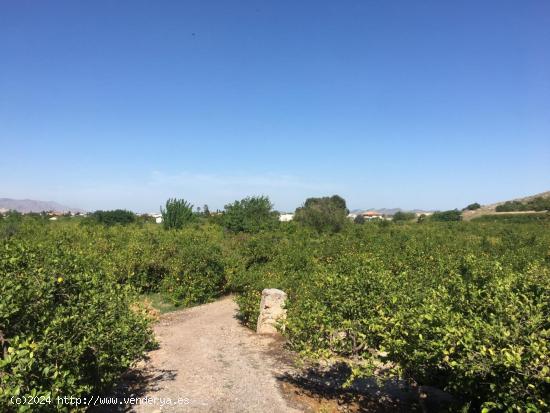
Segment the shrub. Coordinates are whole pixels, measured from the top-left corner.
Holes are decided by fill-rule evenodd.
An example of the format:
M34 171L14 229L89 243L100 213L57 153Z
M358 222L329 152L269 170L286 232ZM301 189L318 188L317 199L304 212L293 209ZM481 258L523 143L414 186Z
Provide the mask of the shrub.
M312 228L319 232L329 232L333 233L341 231L344 227L347 221L348 210L344 199L337 195L333 195L332 197L308 198L302 207L296 209L294 219L295 221Z
M166 229L181 229L187 224L195 220L195 216L193 213L193 205L182 199L176 199L174 198L166 200L165 209L161 208L161 212L163 220L163 227Z
M398 211L393 216L393 221L397 222L402 221L411 221L415 219L416 215L412 212L408 212Z
M274 229L278 224L278 213L273 210L273 206L267 196L251 196L235 202L231 204L225 205L225 210L222 221L225 228L233 232L240 232L255 233L264 230Z
M468 210L473 211L478 209L482 207L481 206L478 202L470 204L463 209L464 210Z
M441 222L460 221L462 220L462 217L461 212L455 209L455 210L442 211L438 211L434 212L430 217L430 220L435 221Z
M499 205L495 208L496 212L506 212L521 211L525 210L525 205L522 203L518 201L508 201L503 204Z
M550 213L546 212L547 213L536 213L514 214L501 214L503 215L490 214L484 215L473 219L473 221L478 222L498 222L517 223L521 223L550 221Z
M204 237L189 236L178 241L176 255L170 264L170 272L164 278L162 282L162 290L176 306L187 306L205 303L211 301L222 294L225 288L225 280L223 260L220 248Z
M240 279L239 297L240 317L253 328L257 318L257 303L262 287L282 288L289 296L285 335L291 348L313 358L347 360L357 375L370 374L376 360L372 353L372 348L388 354L378 361L394 364L394 374L422 385L436 386L455 395L458 410L485 411L547 411L549 403L550 338L550 287L546 281L550 275L547 256L550 240L545 224L519 224L509 225L462 223L451 226L428 222L420 226L393 226L383 229L368 225L350 227L348 231L328 236L303 232L285 236L269 248L262 243L250 246L253 250L240 249L248 257L256 257Z
M13 241L3 245L0 254L0 330L5 342L5 352L0 357L0 411L11 411L13 407L9 405L11 396L35 396L52 398L54 405L56 396L87 396L108 390L123 372L152 345L152 337L147 320L141 312L129 309L135 299L128 287L117 284L92 261L87 257L67 251L66 245L21 243ZM70 411L71 407L55 406L56 411ZM41 405L43 411L51 411L52 405ZM22 406L18 409L22 411L29 406Z
M508 201L496 207L496 212L504 212L527 211L546 211L550 210L550 197L537 197L530 200L524 202L518 201Z
M8 239L15 235L19 230L21 223L23 219L22 214L14 210L9 210L4 216L0 215L0 240L4 239Z
M104 211L100 210L96 211L90 215L90 219L100 224L109 226L118 224L123 225L132 223L136 221L136 216L133 212L120 209L116 209L118 210Z

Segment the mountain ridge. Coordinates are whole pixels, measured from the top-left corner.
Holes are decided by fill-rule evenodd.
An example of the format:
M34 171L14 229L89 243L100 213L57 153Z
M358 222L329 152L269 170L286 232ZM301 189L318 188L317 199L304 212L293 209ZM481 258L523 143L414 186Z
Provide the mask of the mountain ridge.
M69 207L54 201L45 201L29 199L22 199L0 198L0 212L6 212L10 210L14 210L23 213L55 211L58 212L86 212L79 208Z

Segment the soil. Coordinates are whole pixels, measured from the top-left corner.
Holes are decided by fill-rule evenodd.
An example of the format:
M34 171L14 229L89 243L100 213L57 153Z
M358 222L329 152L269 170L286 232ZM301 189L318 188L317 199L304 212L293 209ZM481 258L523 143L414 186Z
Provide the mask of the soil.
M281 378L293 371L292 363L286 357L281 341L275 336L260 336L245 327L236 319L237 307L231 296L215 302L162 315L154 328L159 348L149 353L148 359L137 368L127 380L128 388L125 397L129 394L142 398L159 398L153 405L137 404L126 409L135 412L275 412L299 412L307 410L298 401L285 396ZM162 405L168 398L177 405Z

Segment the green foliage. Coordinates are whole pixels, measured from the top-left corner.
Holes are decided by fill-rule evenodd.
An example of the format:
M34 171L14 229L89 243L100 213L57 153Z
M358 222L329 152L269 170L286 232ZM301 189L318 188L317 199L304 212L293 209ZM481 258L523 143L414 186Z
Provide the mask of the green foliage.
M8 239L16 234L19 230L20 225L22 221L22 214L14 210L9 210L4 216L0 215L0 221L3 223L0 227L0 240L4 239Z
M421 384L436 386L453 394L457 400L457 409L507 411L548 411L550 366L550 270L548 256L550 238L547 225L535 224L510 225L459 223L451 226L435 222L420 225L408 224L384 228L377 225L354 226L339 234L328 236L302 231L275 236L267 233L238 246L242 254L243 270L232 286L239 294L240 318L253 328L257 319L257 306L261 290L268 287L282 288L289 296L285 334L291 347L309 357L347 359L352 366L380 362L389 362L395 365L394 374ZM381 360L374 357L372 348L385 353Z
M470 204L463 209L464 210L468 210L473 211L478 209L482 207L481 206L478 202Z
M462 221L462 216L461 212L455 209L456 210L441 211L437 211L433 213L430 217L431 222L432 221L443 222Z
M142 354L151 342L146 318L135 302L138 293L146 293L181 307L206 302L226 292L236 292L240 318L247 326L256 327L261 291L265 288L280 288L289 295L284 333L291 348L310 358L346 360L360 376L377 362L387 362L395 367L387 373L450 392L458 402L455 408L473 411L549 411L550 398L550 223L547 219L518 221L480 219L473 222L438 222L427 219L422 225L406 222L396 225L386 220L358 225L345 225L336 234L293 222L261 231L226 231L211 218L175 231L164 231L157 225L145 222L126 226L80 225L73 218L52 223L23 216L14 235L0 240L0 329L10 349L0 360L0 411L11 409L6 404L10 394L92 394L108 388L128 365ZM308 202L307 208L316 208L316 202ZM7 221L0 220L0 234Z
M348 211L345 200L336 194L331 197L308 198L302 207L297 208L295 212L294 220L319 232L324 232L335 233L340 231L346 226Z
M235 232L256 233L260 231L274 229L278 224L278 213L273 210L273 206L267 196L251 196L235 202L231 204L225 205L225 209L223 217L223 226L230 231Z
M3 217L6 221L7 222L21 222L23 216L24 215L19 212L15 210L8 210L3 216Z
M136 217L136 223L140 225L143 225L147 223L155 223L155 218L147 214L143 214Z
M109 226L118 224L122 225L126 225L135 222L137 218L133 212L120 209L115 210L105 211L100 210L96 211L90 215L89 219L101 224Z
M365 219L363 215L357 215L354 219L354 223L359 224L364 224L366 220Z
M394 222L405 221L411 221L415 219L416 215L412 212L408 212L398 211L393 216L393 220Z
M537 197L526 202L514 201L508 201L496 207L496 212L503 212L526 211L550 211L550 197Z
M162 283L162 290L176 306L187 306L205 303L213 300L224 292L225 284L224 265L220 248L205 237L193 235L178 240L177 247L177 255L172 261L170 270Z
M196 219L193 213L193 205L182 199L171 198L166 201L165 208L164 210L161 206L161 212L163 220L163 227L166 229L181 229L187 224L192 222Z
M4 355L0 354L0 411L13 411L9 401L12 396L42 396L54 399L58 396L85 396L107 390L129 366L151 346L152 338L147 319L136 303L130 288L116 283L89 257L71 250L71 246L61 239L48 243L35 242L28 239L23 241L11 240L0 247L0 335L4 340ZM70 407L42 405L42 411L70 411ZM20 406L19 411L27 410L30 406Z
M493 214L483 215L479 217L473 219L473 221L480 222L498 222L519 223L538 222L543 221L550 222L550 213L545 212L543 213L535 213L513 214L514 213L506 214L506 213L499 215Z

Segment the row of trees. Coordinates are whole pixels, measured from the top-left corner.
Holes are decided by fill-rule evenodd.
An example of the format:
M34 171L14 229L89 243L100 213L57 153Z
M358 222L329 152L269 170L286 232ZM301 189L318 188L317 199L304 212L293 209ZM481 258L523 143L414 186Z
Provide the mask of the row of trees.
M261 231L274 229L278 224L278 213L273 210L273 205L267 196L251 196L225 205L223 213L216 220L230 232L244 232L253 233ZM294 221L311 228L320 233L324 232L333 233L338 232L346 225L349 212L345 199L337 195L327 197L315 197L307 198L303 205L295 210ZM165 208L161 208L163 216L163 224L166 229L178 229L197 220L197 214L193 212L193 205L182 199L169 199L166 203ZM461 211L455 210L435 212L429 219L433 221L445 222L450 221L458 221L462 220ZM413 221L416 217L415 213L399 211L393 217L393 221ZM427 217L420 217L418 222L423 221ZM362 224L360 219L354 222Z
M267 196L250 196L226 205L222 213L211 214L207 205L202 209L193 205L184 199L171 198L166 201L165 206L160 208L165 229L180 229L201 219L208 218L213 220L232 232L240 232L255 233L261 231L274 229L278 224L278 213L273 210L273 205ZM320 233L333 233L338 232L346 225L349 212L345 200L337 194L329 197L315 197L307 198L303 205L296 209L294 217L295 221ZM119 209L110 211L96 211L88 217L86 222L93 222L109 226L117 224L125 225L144 220L130 211ZM428 219L434 221L461 221L461 211L455 210L436 212ZM393 221L398 222L413 221L416 217L415 213L400 211L393 215ZM364 217L358 216L354 223L360 224L364 223ZM422 222L429 217L421 216L417 221Z
M278 213L273 210L273 205L267 196L251 196L226 205L219 221L230 232L244 232L253 233L261 231L274 229L278 224ZM296 210L294 220L321 232L339 232L345 224L348 211L345 200L336 194L331 197L311 198L306 199L304 205ZM161 208L164 228L169 229L178 229L195 221L197 217L193 212L193 205L182 199L169 199L166 203L165 208Z
M416 214L412 212L408 212L400 211L396 212L393 216L393 222L403 222L412 221L416 219L419 223L429 219L430 221L443 222L462 221L462 215L459 210L455 209L456 210L438 211L434 212L433 214L429 216L422 214L417 218Z

